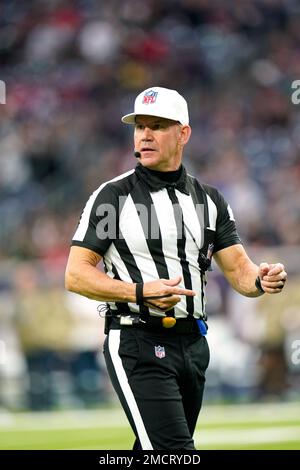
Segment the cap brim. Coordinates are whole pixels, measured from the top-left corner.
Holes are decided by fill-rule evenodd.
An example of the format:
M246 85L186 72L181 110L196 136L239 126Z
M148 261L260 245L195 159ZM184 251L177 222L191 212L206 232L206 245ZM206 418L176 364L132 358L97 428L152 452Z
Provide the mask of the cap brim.
M129 113L131 114L124 115L121 119L122 122L128 124L135 124L135 120L136 114L134 113Z
M128 124L135 124L135 119L137 115L150 116L160 117L160 118L172 120L176 122L181 122L182 125L183 123L177 119L174 119L174 117L169 115L167 114L169 113L159 113L161 114L153 113L153 114L148 112L146 113L140 112L142 113L131 113L123 116L121 119L122 122Z

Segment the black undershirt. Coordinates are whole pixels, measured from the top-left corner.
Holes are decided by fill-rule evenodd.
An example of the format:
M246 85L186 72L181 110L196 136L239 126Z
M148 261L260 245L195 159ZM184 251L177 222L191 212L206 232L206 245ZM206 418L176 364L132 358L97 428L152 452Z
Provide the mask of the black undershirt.
M154 176L165 182L173 183L177 181L180 177L182 173L182 165L181 165L178 170L173 171L161 172L163 171L158 171L147 168L147 171Z

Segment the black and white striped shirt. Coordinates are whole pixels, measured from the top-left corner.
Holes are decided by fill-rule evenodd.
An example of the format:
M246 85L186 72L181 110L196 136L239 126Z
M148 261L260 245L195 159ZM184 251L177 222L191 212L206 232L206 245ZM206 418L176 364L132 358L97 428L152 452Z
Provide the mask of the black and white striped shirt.
M224 248L240 243L231 209L217 189L200 183L193 177L186 173L185 168L181 166L180 176L174 184L156 177L156 173L138 164L136 168L109 181L102 184L90 197L84 209L77 229L72 241L72 245L84 247L94 251L102 256L107 275L115 279L135 283L151 281L161 278L169 279L181 275L182 279L180 286L197 292L195 297L182 296L181 301L175 307L173 312L176 318L184 318L190 315L199 318L205 315L205 295L204 291L206 282L205 272L206 268L201 265L201 260L208 261L212 254ZM145 307L140 307L133 303L109 302L110 309L124 313L145 311ZM153 315L165 315L152 307L148 312Z

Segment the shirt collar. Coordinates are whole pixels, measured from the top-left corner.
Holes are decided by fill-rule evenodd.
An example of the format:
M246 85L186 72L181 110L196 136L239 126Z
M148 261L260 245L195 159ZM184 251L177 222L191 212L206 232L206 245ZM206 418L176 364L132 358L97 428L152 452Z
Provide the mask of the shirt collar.
M168 187L171 187L178 190L183 193L189 195L187 180L187 174L184 166L181 164L181 172L179 177L177 181L171 182L165 181L155 175L153 171L150 171L145 167L139 163L138 164L135 169L135 172L137 175L150 190L150 191L155 192Z

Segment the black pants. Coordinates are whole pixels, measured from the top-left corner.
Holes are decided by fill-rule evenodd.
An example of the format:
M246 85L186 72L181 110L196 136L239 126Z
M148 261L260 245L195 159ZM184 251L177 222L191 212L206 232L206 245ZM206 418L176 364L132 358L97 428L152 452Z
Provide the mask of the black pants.
M193 434L201 407L205 380L205 372L209 362L209 350L206 338L199 333L174 333L169 330L165 332L151 332L128 326L110 330L104 344L104 354L110 378L136 437L134 449L150 450L155 449L194 449Z

